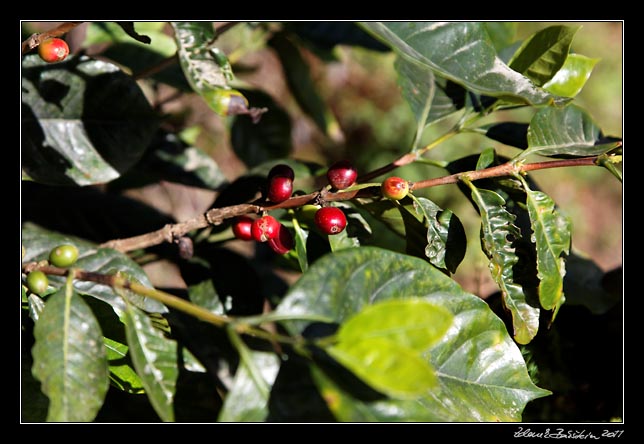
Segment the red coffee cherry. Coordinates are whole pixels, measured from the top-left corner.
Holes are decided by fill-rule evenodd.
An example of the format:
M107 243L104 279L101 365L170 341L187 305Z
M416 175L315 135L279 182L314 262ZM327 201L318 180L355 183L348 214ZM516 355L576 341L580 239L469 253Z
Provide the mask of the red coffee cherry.
M278 254L284 255L289 251L294 248L295 244L293 236L287 227L281 224L280 225L277 236L273 238L268 240L267 244L268 244L270 248Z
M291 181L294 180L294 171L289 165L285 164L277 164L268 173L267 177L269 181L275 177L285 177L290 179Z
M343 231L347 224L347 220L343 211L336 207L321 207L315 214L314 220L317 227L324 233L330 235L334 235Z
M266 215L253 221L251 227L251 232L253 239L259 242L266 242L271 239L275 238L279 233L280 222L276 220L273 216Z
M342 160L331 165L327 172L327 178L329 183L334 189L341 190L349 187L355 183L358 175L356 168L347 160Z
M69 52L69 48L66 42L59 38L50 38L40 43L38 47L38 53L41 59L49 63L53 63L62 61L68 56Z
M287 200L291 197L293 190L293 182L291 178L280 176L273 176L269 181L267 193L267 199L274 203L279 203Z
M248 241L253 240L253 236L251 232L251 227L254 220L247 216L239 216L235 218L233 223L232 228L234 234L237 239Z
M409 182L399 177L388 177L382 184L381 187L381 191L384 197L394 200L399 200L403 198L408 195L409 191Z

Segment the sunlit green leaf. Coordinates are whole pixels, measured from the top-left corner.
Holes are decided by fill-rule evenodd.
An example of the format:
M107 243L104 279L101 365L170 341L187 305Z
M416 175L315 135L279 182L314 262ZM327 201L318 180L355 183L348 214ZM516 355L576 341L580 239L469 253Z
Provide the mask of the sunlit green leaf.
M526 402L550 393L536 387L529 378L525 363L515 342L509 337L505 325L480 298L464 292L454 281L423 260L373 247L364 246L358 249L345 250L322 257L294 284L276 309L277 314L326 316L341 325L363 309L380 301L420 299L445 309L454 316L452 325L447 332L423 357L435 370L438 386L419 399L384 399L368 402L360 401L339 386L337 381L324 373L318 380L316 366L310 366L321 394L339 421L519 421ZM309 324L305 321L291 320L281 322L292 334L301 333Z
M513 70L499 59L483 22L361 22L361 26L390 46L402 56L410 60L430 67L435 73L462 85L475 92L516 102L532 104L546 104L559 99L534 84L527 78Z
M471 185L471 196L478 208L481 216L481 232L482 246L489 259L489 268L493 278L502 291L504 304L512 314L515 340L521 344L528 344L537 333L539 325L539 308L531 306L526 300L526 296L521 286L514 282L512 267L519 261L512 244L513 238L521 236L519 230L513 223L515 217L504 208L505 200L498 194L493 191L477 188Z
M574 97L581 91L592 72L595 65L601 59L595 58L591 58L578 54L569 54L564 64L561 68L543 87L554 94L565 97Z
M109 384L107 359L100 326L89 307L76 292L66 293L64 288L57 293L50 296L40 317L36 323L34 330L35 344L32 350L34 362L32 371L34 376L41 381L41 388L50 400L47 421L55 422L91 422L103 404Z
M127 309L123 315L123 321L126 327L127 343L134 367L141 380L147 396L159 417L164 421L174 421L173 402L178 371L177 362L177 346L176 341L165 338L163 334L153 326L148 316L133 305L127 304Z
M526 40L517 51L509 64L511 68L524 75L534 81L537 85L542 86L551 79L559 70L563 65L568 55L574 36L581 26L573 27L561 25L554 25L538 31Z
M526 201L533 232L533 239L536 245L538 277L540 281L538 289L541 306L548 310L557 310L563 301L563 279L565 275L565 260L569 252L571 240L571 220L556 210L555 204L548 195L540 191L529 190L527 183L524 183L527 197Z
M572 104L562 108L548 107L539 109L532 118L528 131L528 148L519 155L520 159L532 154L547 156L562 155L573 156L590 156L605 153L618 146L618 142L603 143L601 139L601 130L593 121L591 117L581 108Z

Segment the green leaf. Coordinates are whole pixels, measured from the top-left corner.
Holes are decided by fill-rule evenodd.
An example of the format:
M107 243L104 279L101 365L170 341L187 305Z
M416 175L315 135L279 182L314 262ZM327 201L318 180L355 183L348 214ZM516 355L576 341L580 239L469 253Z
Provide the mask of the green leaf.
M74 244L79 250L79 257L74 266L80 269L105 274L112 274L120 272L131 279L149 287L153 287L143 269L126 255L113 249L99 248L94 244L73 236L65 235L50 231L30 223L24 223L22 231L22 242L26 247L27 251L24 261L35 261L47 259L50 251L55 247L61 244L68 243ZM118 315L125 310L125 304L119 296L115 295L112 287L89 281L74 281L74 287L79 293L90 295L111 305ZM163 304L155 300L128 292L130 301L148 312L164 313L168 310ZM50 276L50 285L62 286L65 278L54 276Z
M513 279L513 266L519 261L512 244L513 238L521 237L519 229L513 224L515 217L505 209L505 201L500 195L493 191L477 188L470 183L471 195L472 199L478 208L481 216L481 241L484 252L489 259L488 265L494 280L501 289L505 307L511 311L514 331L514 339L521 344L528 344L537 333L539 325L539 308L531 306L526 300L526 296L521 286L515 283Z
M437 378L432 367L414 350L380 337L371 337L355 342L341 342L337 345L328 348L329 354L375 389L393 398L414 399L425 395L437 386Z
M294 232L295 248L299 265L302 272L306 272L308 268L308 260L306 244L309 235L309 231L301 226L300 222L298 219L297 214L295 214L292 219L293 226Z
M563 97L575 97L583 88L590 76L595 65L601 60L597 58L589 58L585 56L577 54L569 54L564 64L561 68L548 82L543 85L544 89Z
M275 50L282 65L283 71L290 90L301 109L309 116L322 132L338 143L343 141L344 136L337 120L318 92L311 76L308 64L302 55L299 49L286 32L277 32L268 40L268 45Z
M419 197L414 199L414 207L417 213L425 218L428 227L427 232L427 245L425 248L425 254L429 259L431 263L439 268L448 270L453 274L463 259L465 255L467 245L464 228L459 219L449 210L443 210L437 205L429 199Z
M622 300L622 295L616 292L607 291L604 285L604 272L597 264L590 259L578 254L573 253L566 259L566 274L564 277L564 291L566 295L566 306L571 305L581 305L587 308L592 313L596 315L601 315L607 312Z
M34 328L35 344L32 351L34 361L32 373L42 384L41 388L50 400L47 421L54 422L92 422L103 404L109 384L107 359L100 326L89 307L77 293L72 291L67 294L63 289L49 297L43 311Z
M104 341L107 359L109 364L110 380L113 385L128 393L137 394L141 394L145 392L144 387L140 378L129 361L128 352L128 346L120 342L104 337Z
M336 335L336 339L341 343L351 344L368 339L384 339L388 341L418 352L423 352L438 341L446 333L452 322L452 314L442 307L433 305L422 299L416 299L398 300L394 299L380 302L366 307L343 323Z
M166 422L174 421L173 398L174 400L176 381L178 376L177 357L177 346L176 341L168 339L157 329L153 326L148 316L135 306L127 304L127 308L123 315L122 319L126 327L126 337L134 367L141 380L148 398L154 409L161 419Z
M568 55L574 36L581 26L574 27L559 25L555 25L538 31L526 40L517 51L508 66L516 71L523 74L535 82L538 86L542 86L551 79L560 69L563 65Z
M555 208L555 204L549 196L543 192L530 190L528 184L524 182L524 186L527 196L526 202L533 232L533 239L536 245L538 277L540 281L538 289L541 306L548 310L557 310L564 300L563 287L563 279L565 275L565 259L569 252L571 241L571 231L572 225L570 219L559 213Z
M511 45L514 41L518 25L516 22L484 22L484 26L497 52L499 52Z
M517 158L524 158L532 154L547 156L565 155L570 156L592 156L607 152L619 146L621 142L602 143L601 129L593 122L591 117L581 108L572 104L562 108L547 107L539 109L532 118L528 131L528 148L521 153Z
M264 422L268 414L268 393L261 393L246 366L240 365L236 373L231 387L226 397L218 418L217 422ZM276 378L280 365L279 359L274 353L256 352L251 352L250 355L255 367L261 371L261 376L265 383L272 386Z
M113 64L84 57L70 57L63 62L51 66L35 55L23 57L22 66L22 169L32 180L53 185L67 184L86 185L108 182L120 176L138 161L147 147L158 126L158 119L137 83Z
M428 66L437 74L462 85L476 93L505 99L514 102L538 105L561 100L535 85L527 78L508 67L498 56L482 22L361 22L364 28L393 48L397 53L413 62Z
M287 315L319 315L327 317L341 325L368 305L387 300L404 300L420 298L427 302L445 309L454 316L450 330L423 356L435 370L439 386L428 395L416 400L389 399L369 402L360 401L336 386L333 393L329 387L336 383L329 378L326 386L316 380L321 393L338 420L345 421L519 421L526 403L550 393L535 386L530 379L521 352L509 336L504 324L480 298L465 292L451 279L423 260L373 247L364 246L358 249L345 250L322 257L294 284L276 309L276 313ZM292 320L281 322L292 334L301 333L309 324L305 321ZM350 404L345 411L338 406Z

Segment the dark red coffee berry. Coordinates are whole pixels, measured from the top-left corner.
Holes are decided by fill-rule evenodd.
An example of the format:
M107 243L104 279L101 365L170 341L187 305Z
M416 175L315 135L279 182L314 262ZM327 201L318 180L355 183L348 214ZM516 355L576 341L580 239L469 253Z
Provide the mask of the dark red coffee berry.
M281 224L280 225L277 236L271 239L269 239L267 243L273 251L274 251L278 254L284 255L289 251L294 248L295 244L293 236L288 228Z
M358 175L356 168L347 160L342 160L333 164L327 171L327 178L329 183L334 189L341 190L349 187L355 183Z
M279 232L280 222L272 216L266 215L253 221L251 228L251 232L253 239L259 242L266 242L271 239L276 237Z
M291 178L280 176L273 176L269 181L267 192L267 199L274 203L279 203L284 201L290 198L292 194L293 190L293 182Z
M343 211L336 207L321 207L316 213L314 219L316 226L324 233L330 235L334 235L343 231L347 224L347 220Z

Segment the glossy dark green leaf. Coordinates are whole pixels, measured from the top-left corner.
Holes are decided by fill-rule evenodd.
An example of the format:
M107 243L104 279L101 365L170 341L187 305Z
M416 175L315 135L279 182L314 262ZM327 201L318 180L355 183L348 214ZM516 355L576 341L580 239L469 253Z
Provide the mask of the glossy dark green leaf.
M309 116L322 132L336 142L342 142L344 136L337 120L330 109L319 94L311 76L308 64L304 58L295 42L284 32L277 32L271 37L267 44L276 51L282 65L283 71L290 90L301 109Z
M113 64L84 57L71 57L54 65L47 64L34 54L22 58L22 167L27 176L36 181L48 184L68 184L87 185L108 182L120 176L139 160L158 126L158 119L137 83Z
M583 88L590 76L596 63L601 59L587 57L579 54L569 54L564 64L561 68L547 83L543 85L544 89L563 97L575 97Z
M176 341L168 339L157 329L153 326L148 316L135 306L127 303L127 308L123 315L123 321L126 327L127 343L134 367L141 380L147 396L159 417L164 421L174 421L173 401L178 373L177 360L177 345Z
M91 422L103 404L109 384L107 359L100 326L89 307L77 293L71 290L67 295L64 289L49 297L43 311L34 328L35 344L32 351L34 361L32 373L40 381L42 390L49 399L47 421L56 422Z
M256 384L245 366L240 365L236 373L230 390L226 396L222 409L217 420L220 422L264 422L268 414L268 394L264 394L258 389ZM251 357L254 363L255 367L261 371L261 376L267 385L272 386L274 382L280 367L280 362L278 357L274 353L256 352L251 352Z
M32 224L25 223L22 230L22 241L27 250L24 261L42 260L47 258L52 248L64 243L72 243L79 249L79 257L74 266L80 269L105 274L112 274L120 272L132 279L148 287L152 286L147 276L141 267L124 254L112 249L100 248L93 244L73 236L59 234ZM125 304L120 296L116 295L111 287L89 281L75 281L74 288L81 294L90 295L111 305L119 315L125 308ZM129 292L130 301L146 311L161 313L166 312L167 308L158 301ZM50 276L50 284L61 287L65 278Z
M514 282L513 267L519 260L512 244L513 240L520 236L520 231L514 224L515 217L505 209L505 200L495 192L470 186L472 199L477 206L481 217L481 241L483 249L489 260L489 268L493 278L502 291L504 304L512 315L514 339L521 344L528 344L537 333L539 325L539 308L531 306L526 300L526 296L521 286Z
M419 197L414 200L414 207L417 213L423 216L427 225L427 244L425 248L425 254L429 259L431 263L439 268L448 270L453 273L464 258L467 245L464 228L457 216L453 214L450 210L444 210L429 199Z
M423 356L436 371L439 387L428 395L417 400L385 399L366 403L352 397L343 389L330 387L338 382L331 378L325 385L316 380L321 394L338 419L346 421L519 421L526 403L550 393L536 387L529 378L521 352L509 336L504 324L480 298L464 292L454 281L421 259L373 247L364 246L358 249L345 250L322 257L293 285L276 310L277 314L308 315L323 315L341 324L366 307L379 301L418 298L446 309L455 317L448 333ZM300 333L308 326L307 321L283 321L284 326L293 334ZM347 403L350 407L344 410L338 407Z
M570 251L572 223L569 218L563 215L555 209L555 203L546 193L529 189L527 184L524 184L527 197L526 201L533 232L533 239L536 245L538 277L540 281L538 289L541 306L548 310L557 310L564 300L563 287L563 279L565 275L565 260Z
M563 65L568 55L574 36L581 26L573 27L562 25L555 25L540 30L524 41L513 57L509 64L511 68L529 78L539 86L543 86L547 82L558 72Z
M361 26L390 46L402 56L412 61L428 66L437 74L462 85L474 92L515 102L533 104L546 104L559 99L533 84L529 79L513 70L499 58L482 22L361 22Z
M593 121L591 117L581 108L572 104L562 108L548 107L539 109L532 118L528 131L528 149L522 152L520 156L522 158L532 154L537 154L543 156L565 155L570 156L589 156L601 154L609 151L620 145L620 142L614 142L602 143L601 138L601 130Z
M282 159L288 157L292 149L291 132L291 121L287 112L283 109L265 93L258 91L244 91L245 95L249 101L259 107L269 109L256 124L247 116L236 116L231 129L231 141L233 149L237 155L249 168L253 168L271 160Z
M292 219L294 232L295 248L297 255L299 265L302 272L306 272L308 268L308 259L306 247L307 240L309 235L309 231L301 225L300 220L297 218L301 217L301 213L297 213Z

